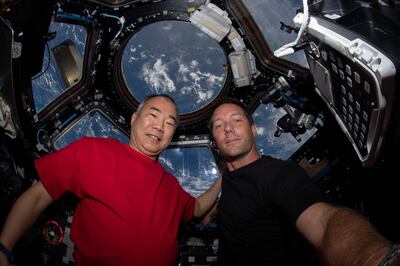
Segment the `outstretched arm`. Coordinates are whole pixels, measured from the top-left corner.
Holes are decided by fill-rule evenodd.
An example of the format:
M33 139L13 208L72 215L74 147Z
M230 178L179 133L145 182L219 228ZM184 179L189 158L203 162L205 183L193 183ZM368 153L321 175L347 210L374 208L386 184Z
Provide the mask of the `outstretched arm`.
M216 199L218 195L221 190L221 183L222 179L220 176L209 189L197 198L196 197L196 202L194 214L195 217L202 217L212 206L216 200Z
M8 250L12 250L15 244L30 227L31 227L43 210L47 208L53 200L44 187L41 182L38 182L23 193L17 200L9 213L0 236L0 241ZM6 261L3 252L0 255L0 265L5 265L1 263Z
M296 227L317 250L324 264L329 265L378 265L385 255L391 250L392 244L377 232L369 222L363 217L350 209L344 208L338 208L325 203L316 203L305 210L299 217L296 222Z

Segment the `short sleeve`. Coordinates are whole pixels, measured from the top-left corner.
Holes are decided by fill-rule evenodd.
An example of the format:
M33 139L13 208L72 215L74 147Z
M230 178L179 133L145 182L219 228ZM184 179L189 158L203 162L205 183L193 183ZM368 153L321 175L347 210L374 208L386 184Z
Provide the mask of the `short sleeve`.
M282 164L278 172L271 181L269 188L269 192L271 196L271 199L276 207L294 223L303 211L312 205L318 202L322 202L326 201L320 189L312 182L303 169L292 161L287 161Z
M39 175L40 180L51 197L55 200L60 198L65 192L71 192L80 198L81 192L79 179L80 175L80 167L81 163L80 159L82 152L80 151L84 150L85 139L81 139L60 150L47 155L35 161L35 166Z
M180 187L182 203L184 204L183 211L183 218L185 222L186 222L193 218L196 201L196 199L188 193L181 187Z

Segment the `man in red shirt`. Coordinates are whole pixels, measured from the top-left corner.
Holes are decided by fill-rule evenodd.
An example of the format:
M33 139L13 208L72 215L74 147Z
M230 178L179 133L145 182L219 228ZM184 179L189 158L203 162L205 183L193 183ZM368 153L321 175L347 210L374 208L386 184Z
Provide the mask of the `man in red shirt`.
M161 166L157 160L158 156L170 143L178 123L177 109L173 99L164 95L147 97L131 117L131 136L129 146L112 139L84 138L59 151L43 157L35 162L41 181L31 187L18 199L9 214L0 237L2 248L0 256L0 265L7 265L6 253L11 250L17 241L51 202L61 197L65 192L72 192L81 199L75 212L71 232L71 238L75 245L74 257L78 265L176 265L178 252L177 236L179 225L182 220L189 221L193 216L201 217L213 204L220 190L221 182L219 178L210 189L198 198L194 198L182 189L177 180Z

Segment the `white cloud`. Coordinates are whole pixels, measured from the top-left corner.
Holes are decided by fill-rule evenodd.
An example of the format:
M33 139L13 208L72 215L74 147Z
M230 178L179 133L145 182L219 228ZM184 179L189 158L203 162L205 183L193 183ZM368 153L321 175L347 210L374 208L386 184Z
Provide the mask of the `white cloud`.
M139 60L139 58L132 56L130 56L128 62L129 63L133 63L135 61Z
M207 81L206 81L210 87L214 87L216 83L220 83L224 80L224 76L218 76L208 73L207 72L208 76Z
M173 150L172 151L174 154L174 156L182 156L184 154L181 148L176 148L172 149L169 149L170 151Z
M179 81L188 82L189 80L187 76L187 75L190 71L188 67L184 64L180 63L179 65L177 79Z
M192 90L193 89L189 86L185 86L180 89L182 90L180 90L182 95L184 95L190 93Z
M184 75L182 74L187 74L189 72L189 68L184 64L179 64L179 66L178 73Z
M194 83L198 83L200 81L200 77L198 73L194 72L191 72L189 75L192 79Z
M140 54L141 58L143 59L147 59L148 57L145 52L146 51L142 51Z
M261 136L264 135L265 131L265 128L263 127L256 127L256 131L257 135Z
M198 38L203 38L207 36L203 33L201 32L199 32L197 30L196 36L200 37Z
M207 93L202 91L198 91L198 98L197 102L199 103L204 101L207 100L208 96L207 98Z
M168 167L168 168L173 170L174 168L172 162L168 159L163 156L160 156L159 159L161 163Z
M190 62L191 67L196 68L194 67L198 67L199 63L197 60L192 60L191 64Z
M148 64L143 64L141 76L143 80L147 83L154 92L159 93L165 93L172 92L176 91L176 87L174 82L169 75L167 65L163 64L162 59L157 59L155 63L151 66Z
M163 24L165 25L161 28L166 31L167 31L171 30L173 26L172 23L167 23L169 24Z

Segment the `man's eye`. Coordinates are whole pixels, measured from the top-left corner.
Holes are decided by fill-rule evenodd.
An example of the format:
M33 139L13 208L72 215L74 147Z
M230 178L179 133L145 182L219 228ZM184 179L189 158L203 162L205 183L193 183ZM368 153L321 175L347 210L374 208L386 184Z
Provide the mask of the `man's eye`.
M150 113L150 116L155 117L157 116L153 113Z
M234 119L233 117L233 122L235 122L235 123L243 121L242 117L235 117Z
M171 122L167 121L166 124L169 126L174 127L175 126L175 122Z

